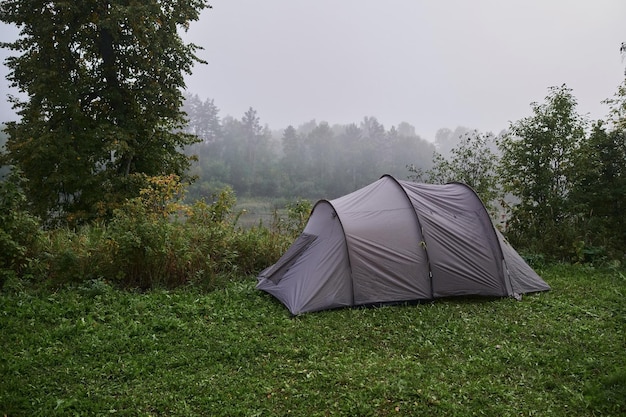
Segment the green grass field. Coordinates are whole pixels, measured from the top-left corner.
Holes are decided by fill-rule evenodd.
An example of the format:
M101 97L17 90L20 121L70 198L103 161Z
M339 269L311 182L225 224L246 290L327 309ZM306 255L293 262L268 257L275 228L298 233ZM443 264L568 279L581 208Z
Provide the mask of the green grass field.
M269 295L256 291L252 277L209 294L193 288L172 291L156 290L144 293L117 290L102 282L54 291L24 289L15 284L0 294L0 415L15 416L121 415L128 416L321 416L330 415L363 416L407 415L416 416L616 416L626 414L626 280L623 272L572 266L552 266L538 271L553 288L550 292L527 296L520 302L509 299L451 299L422 305L328 311L291 318L286 309Z

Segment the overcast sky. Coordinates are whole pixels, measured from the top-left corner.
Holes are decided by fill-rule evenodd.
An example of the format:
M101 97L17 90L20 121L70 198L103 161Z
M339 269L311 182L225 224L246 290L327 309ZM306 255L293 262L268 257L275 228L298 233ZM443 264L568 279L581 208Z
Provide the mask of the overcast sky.
M531 114L530 102L543 102L550 86L567 84L579 102L579 113L588 113L591 119L604 118L608 109L601 101L612 96L624 78L625 63L619 53L620 42L626 41L626 0L314 0L212 0L213 9L204 11L199 22L194 22L184 38L206 48L199 53L209 64L197 65L187 81L188 90L204 99L213 98L222 117L228 115L238 118L250 107L256 109L262 123L276 130L314 120L341 124L359 122L366 116L374 116L387 128L405 121L414 125L419 136L432 140L438 128L462 126L497 133L514 121ZM5 27L0 29L3 41L16 33ZM8 84L4 81L0 93L6 98ZM8 105L0 108L6 115Z

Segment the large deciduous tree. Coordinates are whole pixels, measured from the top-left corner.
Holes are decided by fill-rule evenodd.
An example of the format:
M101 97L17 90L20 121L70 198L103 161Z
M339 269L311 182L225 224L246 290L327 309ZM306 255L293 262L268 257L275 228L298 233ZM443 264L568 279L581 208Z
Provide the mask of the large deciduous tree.
M509 235L515 242L527 247L534 245L535 250L556 254L560 250L564 253L569 251L570 237L565 235L572 229L567 226L569 213L568 196L571 191L577 149L585 137L585 121L576 111L576 101L570 89L564 85L557 87L552 87L543 104L531 103L533 115L511 124L510 129L500 142L500 147L502 154L500 167L504 190L518 198L520 202L514 208L510 225Z
M615 259L623 258L626 250L626 87L626 81L618 87L616 95L604 103L611 105L607 122L599 121L595 124L589 138L578 148L573 188L570 197L577 226L580 230L577 239L579 245L589 253L597 253L610 256Z
M194 136L182 132L185 119L181 107L185 73L190 73L193 64L201 61L196 54L198 45L184 43L178 31L187 29L190 22L198 19L200 11L209 6L204 0L79 0L71 1L7 0L0 4L0 21L18 26L21 31L18 41L1 44L19 54L6 59L10 72L7 78L26 98L11 98L21 120L8 124L7 156L10 163L18 167L28 180L25 190L36 212L45 218L83 221L108 211L125 198L137 195L147 176L175 173L181 175L188 168L188 159L182 152L182 147L195 141Z

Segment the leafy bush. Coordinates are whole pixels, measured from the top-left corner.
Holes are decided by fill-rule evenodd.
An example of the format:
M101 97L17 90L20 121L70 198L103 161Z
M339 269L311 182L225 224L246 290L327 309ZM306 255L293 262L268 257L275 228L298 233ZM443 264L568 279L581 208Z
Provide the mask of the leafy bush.
M156 177L150 180L151 187L142 191L141 197L129 201L120 209L115 211L112 221L108 226L107 236L112 243L109 248L111 257L115 259L112 270L107 271L106 276L124 285L145 288L156 286L176 286L188 282L190 277L201 278L211 277L217 270L211 249L220 248L221 255L228 258L228 251L224 244L228 240L226 219L230 212L235 201L231 191L224 191L216 203L211 205L200 203L193 207L182 204L182 188L176 176ZM212 230L208 230L207 225L211 225Z
M23 274L33 259L36 251L36 243L41 234L39 220L26 211L26 199L20 187L20 180L18 174L12 174L6 181L0 181L0 289L4 284L5 280L12 276L19 276Z
M171 287L192 284L211 289L221 286L227 281L254 274L277 260L305 225L311 203L301 201L288 205L288 219L277 218L270 228L261 225L244 229L237 225L240 214L234 211L236 199L232 189L224 188L211 204L201 200L190 206L182 203L183 190L176 176L148 178L149 187L141 191L140 197L129 200L115 211L110 222L85 226L76 230L58 229L47 232L41 242L41 259L48 276L53 283L73 283L96 280L105 280L121 286L145 289L153 287Z
M111 241L105 237L106 228L100 225L84 226L76 231L66 228L58 228L45 233L39 243L39 261L42 265L49 281L54 284L73 282L80 282L99 278L106 269L105 265L112 262L106 247Z
M312 209L312 205L309 200L299 199L294 202L287 203L287 218L284 218L279 215L277 211L274 212L274 220L271 228L277 232L277 233L289 236L292 238L296 238L302 231L305 227Z

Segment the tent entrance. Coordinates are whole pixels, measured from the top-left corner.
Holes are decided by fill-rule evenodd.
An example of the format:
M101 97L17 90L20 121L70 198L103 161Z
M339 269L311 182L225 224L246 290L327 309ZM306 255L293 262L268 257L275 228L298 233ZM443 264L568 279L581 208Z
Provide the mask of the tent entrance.
M275 284L278 284L284 276L306 250L317 238L317 236L312 234L302 233L279 260L277 263L262 271L259 275L259 277L267 279L271 281Z

